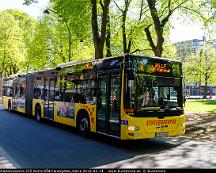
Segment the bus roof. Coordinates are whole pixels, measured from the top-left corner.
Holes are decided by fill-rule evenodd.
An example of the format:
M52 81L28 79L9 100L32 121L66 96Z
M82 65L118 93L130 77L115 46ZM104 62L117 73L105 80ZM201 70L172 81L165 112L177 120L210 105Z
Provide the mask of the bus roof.
M181 63L181 61L172 59L170 59L162 57L155 57L157 56L152 57L143 55L129 54L122 54L124 55L110 57L106 57L102 59L90 60L76 60L64 63L57 65L57 69L58 67L62 68L69 67L73 65L81 64L85 63L89 63L93 62L94 63L99 62L110 59L114 59L117 58L122 57L122 58L126 56L142 57L145 57L151 59L160 59L160 60L169 62L169 61Z
M87 63L98 63L102 62L106 60L111 60L116 58L120 58L122 57L122 58L127 56L130 57L130 56L137 57L145 57L151 59L155 59L164 61L169 62L175 62L180 63L182 62L177 60L171 59L160 57L152 57L144 55L128 54L122 54L122 55L110 57L106 57L102 59L90 60L76 60L64 63L62 63L58 65L54 68L50 68L43 70L32 72L24 74L14 74L7 77L5 78L9 80L10 78L13 79L15 77L22 77L26 75L31 74L44 73L42 72L57 70L59 68L64 68L69 67L75 65Z
M145 57L151 59L157 59L169 62L169 61L172 62L176 62L181 63L181 61L173 59L161 57L154 56L152 57L144 55L128 54L125 54L129 56L141 57Z

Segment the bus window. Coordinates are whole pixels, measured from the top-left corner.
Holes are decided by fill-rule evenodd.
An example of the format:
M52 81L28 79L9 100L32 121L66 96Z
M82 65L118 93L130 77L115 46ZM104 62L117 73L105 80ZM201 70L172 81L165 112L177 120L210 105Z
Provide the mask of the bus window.
M21 86L19 86L18 91L18 95L19 97L23 97L24 93L23 89L24 90Z
M55 94L55 101L62 101L62 94L63 96L62 92L63 94L63 89L62 85L61 78L57 78L57 80L55 86L55 92L54 90Z
M64 76L60 83L64 83L64 85L63 90L60 84L60 86L62 93L64 99L63 100L68 102L72 101L75 103L81 103L86 104L84 103L94 104L96 103L95 94L96 96L95 81L96 80L73 80L74 78L74 76L69 75L65 78Z
M34 94L34 98L37 99L42 99L42 90L43 89L39 88L39 86L34 86L34 91L33 89Z
M110 118L109 116L110 129L111 131L118 132L119 130L120 111L120 92L121 84L120 75L118 74L112 74L111 77L111 85L110 92L111 90L110 109Z
M68 77L63 76L59 78L58 78L55 89L55 100L57 101L72 102L74 101L73 96L76 91L76 87L74 83L71 81L70 81Z
M50 81L50 86L49 95L49 99L53 101L55 96L54 86L54 82L56 81Z
M111 112L114 111L119 111L120 107L120 76L112 76L111 81Z
M95 81L93 80L84 80L86 81L82 81L80 84L80 92L82 95L83 97L84 95L85 102L91 104L91 103L95 103L96 90L95 89Z
M74 82L68 81L65 83L64 97L64 101L68 102L72 102L73 100L73 95L75 92L75 85L72 83Z
M36 77L35 78L35 84L33 90L34 94L34 98L37 99L43 99L43 92L44 82L44 78L40 76L41 77L38 76Z
M13 96L13 91L14 93L12 85L12 80L4 81L3 79L3 91L2 92L3 96Z
M134 99L135 87L134 80L128 80L127 84L126 93L126 99L127 97L126 102L126 108L134 108L135 104Z
M146 112L145 115L146 115L152 111L156 111L157 110L161 112L162 111L176 110L176 112L180 110L181 110L182 104L182 100L181 95L182 95L180 79L178 78L162 77L150 76L140 75L140 74L136 76L135 80L127 80L126 92L125 97L125 108L129 110L129 109L136 113L135 114L140 115L144 113L142 112Z
M55 101L59 101L60 99L60 95L59 88L55 88L54 94L55 96Z
M19 92L18 86L15 85L15 90L14 95L16 99L18 96L18 90Z
M25 96L25 85L23 84L22 83L19 87L19 94L18 94L20 98L24 98Z

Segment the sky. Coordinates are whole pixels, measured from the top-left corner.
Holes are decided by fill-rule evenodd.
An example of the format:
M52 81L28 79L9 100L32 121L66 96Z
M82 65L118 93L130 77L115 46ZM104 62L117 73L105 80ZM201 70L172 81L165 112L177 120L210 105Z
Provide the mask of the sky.
M188 40L197 39L202 39L205 34L203 30L202 29L202 23L197 23L199 22L193 23L191 20L190 23L182 22L177 15L177 13L174 13L173 17L171 18L172 22L172 26L173 26L170 31L170 38L171 42L175 43L176 42Z
M173 24L174 27L171 30L170 34L170 38L171 42L175 43L176 42L194 39L202 39L202 37L204 34L204 33L201 28L201 25L197 24L183 24L179 21L174 19ZM47 3L50 1L48 0L38 0L39 2L40 3L32 4L29 6L22 5L23 1L24 0L0 0L0 10L10 9L14 9L13 8L21 10L27 13L31 16L37 18L37 16L39 16L43 14L44 9L46 9Z
M50 1L48 0L38 0L39 3L34 3L29 6L23 5L22 5L24 1L25 0L0 0L0 10L11 9L18 9L27 13L31 16L37 18L37 16L39 16L43 14L44 8L45 10L47 3Z

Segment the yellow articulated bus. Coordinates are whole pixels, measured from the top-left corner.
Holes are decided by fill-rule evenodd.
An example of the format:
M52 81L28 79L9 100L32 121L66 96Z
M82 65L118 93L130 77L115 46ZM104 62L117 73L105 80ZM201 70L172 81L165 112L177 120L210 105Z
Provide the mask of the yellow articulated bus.
M184 98L183 93L182 70L181 62L177 61L154 57L141 56L129 54L125 55L86 62L71 62L58 65L56 68L15 77L11 77L3 79L3 104L9 111L13 110L34 116L36 120L47 119L60 123L76 127L82 135L89 135L90 132L108 135L123 140L130 140L184 135L185 131L185 123L186 119L184 114L183 107Z

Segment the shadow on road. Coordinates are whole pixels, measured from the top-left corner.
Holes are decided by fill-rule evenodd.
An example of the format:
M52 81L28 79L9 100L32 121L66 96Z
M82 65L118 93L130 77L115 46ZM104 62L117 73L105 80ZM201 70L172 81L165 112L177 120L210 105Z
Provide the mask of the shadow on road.
M97 134L95 134L91 137L96 141L101 143L105 143L117 148L120 148L126 151L131 152L135 154L151 153L154 152L168 149L178 146L175 144L173 144L166 141L161 138L162 139L146 139L140 140L120 141L120 140L105 136Z
M0 124L0 144L8 154L22 168L83 168L104 167L109 166L106 168L124 168L128 167L135 168L154 168L159 167L168 168L167 165L172 167L178 167L178 163L186 158L190 158L191 153L193 154L196 149L203 150L197 146L191 145L186 145L190 139L185 137L158 139L151 139L131 141L122 141L101 135L95 134L89 139L83 138L82 136L78 135L75 129L68 126L64 126L56 123L51 123L48 121L43 121L43 123L38 123L32 118L27 118L27 116L23 114L11 113L0 109L1 113ZM184 144L187 149L184 149Z
M216 148L214 143L209 142L193 141L189 141L191 142L184 143L176 148L172 148L168 150L160 152L146 154L141 156L137 156L137 157L115 163L110 164L101 166L100 168L199 168L203 169L216 168L216 162L215 158Z

